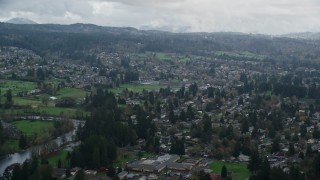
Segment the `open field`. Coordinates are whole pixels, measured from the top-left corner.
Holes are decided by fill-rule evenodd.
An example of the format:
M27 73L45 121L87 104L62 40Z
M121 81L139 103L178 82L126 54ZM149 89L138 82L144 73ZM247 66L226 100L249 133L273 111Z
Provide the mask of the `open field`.
M168 54L160 52L156 52L156 57L161 60L170 60L171 58Z
M115 167L123 166L124 165L128 162L130 161L137 160L140 158L149 158L155 156L155 154L146 152L143 152L139 158L138 155L138 154L130 152L126 152L122 153L118 153L120 154L117 159L114 165L115 165Z
M0 80L0 84L1 94L4 95L8 89L12 90L13 100L14 106L26 106L24 107L20 107L16 109L7 109L3 111L3 115L27 115L34 114L39 115L60 116L62 115L68 117L76 117L85 116L89 114L88 112L85 112L76 108L65 108L55 107L53 101L49 101L48 104L50 106L43 106L42 98L46 97L47 98L51 95L45 94L33 95L22 97L16 96L18 92L32 90L36 88L36 83L34 82L21 81L5 80ZM69 97L78 98L84 98L87 93L85 90L73 88L65 87L67 88L61 88L58 92L57 98ZM2 104L5 100L5 97L2 97ZM31 108L31 106L36 106L36 108ZM54 82L59 84L59 81Z
M49 156L47 159L50 165L51 164L53 166L57 166L58 164L59 159L61 160L62 166L62 167L69 166L68 163L68 161L66 159L68 152L67 150L62 150L58 152Z
M2 115L22 115L20 116L27 115L34 115L55 116L60 116L73 118L80 117L88 115L90 115L90 112L85 111L76 109L77 108L65 108L50 106L46 107L31 108L19 109L7 109L2 111Z
M36 88L36 83L34 82L21 81L5 80L1 80L0 83L1 95L5 94L7 90L11 89L12 91L12 95L16 95L18 93L16 92L27 91L32 90Z
M264 94L267 96L272 96L272 91L268 91Z
M216 161L217 162L213 162L210 166L210 169L213 170L214 173L219 174L221 173L221 168L222 170L223 165L225 165L228 171L228 173L230 172L232 173L232 177L239 180L244 180L249 179L250 175L250 173L248 169L247 168L247 164L239 163L226 162Z
M53 107L47 106L49 107L40 107L36 109L42 114L54 116L58 116L73 117L79 117L88 115L91 113L84 111L73 108L67 108L57 107Z
M19 130L24 134L27 136L32 136L35 134L37 134L39 136L44 136L49 137L50 135L50 133L48 133L54 129L54 122L52 121L40 121L24 120L20 120L18 121L13 121L12 124Z
M33 98L23 97L13 97L14 106L15 105L25 106L30 105L37 105L42 104L41 100L37 100Z
M9 152L18 152L19 150L19 142L18 140L8 139L10 140L6 140L2 146L7 148Z
M172 54L161 52L152 52L148 51L144 53L139 53L134 55L136 55L135 58L140 59L150 58L154 57L160 60L166 61L167 60L171 60L185 62L192 59L193 58L188 57L184 55L178 55Z
M160 85L156 84L135 84L131 83L133 84L124 84L120 85L120 87L109 89L111 92L116 93L121 93L123 90L128 89L129 91L138 92L142 92L144 90L158 90L162 87Z
M66 97L81 98L84 98L88 92L85 91L85 90L73 88L65 87L67 88L62 88L56 93L59 94L55 97L59 98Z
M227 56L233 58L244 58L249 59L262 60L266 59L266 56L252 53L247 51L234 52L218 51L214 53L216 54L214 55L221 56Z

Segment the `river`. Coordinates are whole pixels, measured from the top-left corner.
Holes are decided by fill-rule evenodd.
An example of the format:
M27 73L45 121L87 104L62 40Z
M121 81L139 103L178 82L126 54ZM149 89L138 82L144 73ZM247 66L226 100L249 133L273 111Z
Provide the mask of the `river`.
M25 160L30 159L33 153L38 151L40 147L44 146L44 144L47 144L53 142L57 144L60 147L63 143L62 144L63 141L68 144L68 147L72 147L78 144L78 143L73 142L74 138L76 134L76 130L77 130L79 124L84 124L85 122L86 121L76 120L72 120L74 125L74 129L72 131L62 135L52 140L41 145L31 147L25 150L12 154L10 154L0 159L0 175L1 177L3 173L7 167L13 164L18 163L22 164ZM51 120L49 119L43 119L46 120Z

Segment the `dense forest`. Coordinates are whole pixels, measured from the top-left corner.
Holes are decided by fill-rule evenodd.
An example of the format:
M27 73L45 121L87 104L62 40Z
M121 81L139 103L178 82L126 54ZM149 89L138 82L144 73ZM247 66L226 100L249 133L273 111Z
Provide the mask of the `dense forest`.
M42 56L54 56L77 60L94 60L93 53L89 50L124 53L132 53L149 51L158 52L189 54L212 57L217 57L226 59L231 58L236 59L228 54L218 54L214 52L247 52L255 54L262 55L263 59L271 61L287 60L298 61L302 60L307 61L312 61L319 60L319 40L313 40L293 39L282 37L275 37L263 35L256 35L236 33L173 33L157 31L142 31L132 28L123 28L103 27L87 24L59 25L17 25L5 23L0 23L0 46L14 46L32 50ZM247 57L247 60L257 60L262 58Z

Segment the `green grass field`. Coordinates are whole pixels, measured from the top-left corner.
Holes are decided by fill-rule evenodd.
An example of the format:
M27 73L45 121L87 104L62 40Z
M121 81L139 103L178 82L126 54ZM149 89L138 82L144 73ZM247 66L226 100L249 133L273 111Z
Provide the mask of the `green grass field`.
M84 98L88 92L85 91L85 90L73 88L65 87L67 88L63 88L61 89L56 93L59 95L55 96L59 98L66 97L80 98Z
M2 146L5 147L7 147L9 152L18 152L20 150L19 147L19 141L17 140L9 139L11 140L6 140Z
M144 53L140 53L139 56L142 57L151 57L155 56L157 59L162 60L169 60L173 58L168 54L163 52L154 52L148 51Z
M14 105L18 105L22 106L31 105L42 104L41 100L37 100L33 98L19 97L13 97L13 99Z
M230 57L241 58L245 58L258 60L262 60L266 59L266 56L258 54L256 54L246 51L234 52L220 51L216 51L215 54L219 56L225 55Z
M264 94L267 96L272 96L272 91L268 91Z
M8 89L10 89L12 90L12 94L15 95L18 93L16 92L27 91L32 90L36 88L36 83L32 82L21 81L5 80L1 80L0 84L1 94L5 94Z
M219 174L221 173L222 166L225 165L228 171L232 173L232 177L239 180L244 180L249 179L250 175L250 173L248 169L247 168L247 164L240 163L236 163L226 162L216 161L218 162L214 162L210 165L210 169L212 169L214 173Z
M120 154L117 159L114 165L116 166L114 167L117 167L125 165L127 162L135 160L138 160L139 158L137 154L129 152L125 153L118 153ZM155 156L155 155L156 154L146 152L142 153L141 159L142 158L149 158Z
M36 115L55 116L60 116L73 118L85 116L90 115L90 112L85 111L76 109L74 108L63 108L51 106L47 106L49 107L28 108L20 109L7 109L2 111L1 113L4 115Z
M156 84L124 84L120 85L120 87L110 89L108 90L114 93L120 93L124 91L122 90L128 89L129 91L138 92L142 92L144 90L158 90L162 87L160 85Z
M49 107L41 107L37 108L37 112L38 111L42 114L50 115L55 116L75 117L79 117L83 115L84 116L89 115L90 113L85 111L74 109L76 108L69 108L55 107L51 106L53 107L47 106Z
M153 57L155 57L160 60L166 61L167 60L172 60L176 61L185 62L192 59L193 58L188 57L184 55L180 55L170 54L162 52L152 52L148 51L144 53L141 53L135 54L135 56L138 60L140 59L144 59L150 57L148 58Z
M156 55L157 58L161 60L170 60L171 58L168 54L160 52L157 52Z
M24 134L27 136L33 136L34 134L38 134L36 135L44 137L49 137L50 135L50 131L54 130L54 123L51 121L40 121L24 120L20 120L18 121L13 121L12 124L19 130Z
M50 164L55 167L56 167L60 158L62 165L62 167L69 166L68 163L68 161L66 159L68 152L67 150L62 150L60 151L55 154L54 154L47 158L47 159L49 163Z

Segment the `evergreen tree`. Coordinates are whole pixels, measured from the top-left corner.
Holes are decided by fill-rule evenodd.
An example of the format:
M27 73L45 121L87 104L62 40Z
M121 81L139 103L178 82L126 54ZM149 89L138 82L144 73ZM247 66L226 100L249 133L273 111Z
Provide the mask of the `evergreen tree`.
M225 177L226 179L228 174L226 166L224 164L221 171L221 177L225 179Z
M243 99L243 97L241 96L238 101L238 105L243 105L244 104Z
M320 137L320 129L319 131L318 127L315 127L313 131L312 135L314 139L319 139Z
M316 179L320 179L320 154L318 154L314 159L312 163L312 169Z
M200 172L199 170L198 177L197 179L202 180L211 180L211 178L209 174L204 172L204 170L201 170Z
M290 167L289 172L289 176L290 180L303 180L304 178L304 176L301 172L300 174L300 169L297 167L293 165L293 166Z
M57 164L58 169L59 168L61 168L62 167L62 163L60 157Z
M295 150L294 145L293 143L289 143L288 155L291 156L293 156L295 154Z
M186 116L187 117L189 121L194 119L195 117L193 110L191 105L188 105L187 109Z
M274 138L276 134L276 132L274 128L272 127L274 126L272 126L269 131L268 135L270 138Z
M181 121L186 121L186 114L184 110L181 110L179 118Z
M31 166L30 162L32 161L29 160L25 160L27 161L24 161L23 165L22 163L21 174L22 180L28 180L28 179L31 175L33 172L31 172L30 166Z
M22 174L20 165L15 165L12 172L12 176L11 180L21 180Z
M271 154L277 152L281 151L280 150L280 146L278 138L275 138L273 142L271 150Z
M161 105L160 101L157 101L157 102L155 110L158 115L161 115Z
M185 149L184 140L173 140L172 144L171 142L170 154L185 155Z
M113 178L116 172L115 169L111 164L108 168L107 175L108 176L112 178L112 176Z
M10 180L12 177L12 172L11 174L10 170L8 166L4 171L4 172L1 177L1 179L6 180Z
M313 152L310 144L308 144L307 147L306 151L306 155L307 157L311 157L313 154Z
M189 87L189 91L193 94L191 95L196 96L197 90L198 92L198 87L196 83L191 84Z
M273 167L270 172L270 175L269 179L272 180L289 180L289 178L287 174L288 173L283 172L283 170L281 168L277 167Z
M299 158L301 158L303 160L305 157L304 153L301 151L299 154Z
M269 180L270 172L270 165L267 157L264 157L264 158L261 164L261 168L259 172L257 177L259 178L257 179L265 180Z
M236 158L240 155L241 149L241 145L240 141L237 141L233 151L233 154L232 155Z
M307 132L307 128L305 124L304 124L300 126L300 131L301 137L306 137Z
M176 117L174 113L173 109L170 109L169 116L169 121L173 124L177 123L176 122Z
M252 172L256 172L260 169L261 161L259 154L260 153L256 150L253 150L251 154L248 166L247 166L250 171Z
M32 159L30 169L30 174L33 174L37 169L39 165L39 161L37 156L34 156Z
M26 149L27 147L27 141L26 137L22 134L20 137L19 142L19 148L22 149Z
M231 124L227 127L226 132L226 137L230 140L234 138L234 133L233 126Z
M212 133L213 129L212 128L212 123L210 117L205 113L203 116L202 121L203 119L203 129L205 133Z
M208 98L213 98L214 96L214 88L212 87L208 87L207 90L207 94Z
M66 178L68 178L72 176L71 173L70 168L67 168L66 171Z
M249 123L247 119L245 117L242 122L241 131L243 133L247 133L249 130Z
M74 179L75 180L85 180L85 174L83 170L79 170Z
M7 90L6 95L5 109L6 107L7 109L12 107L13 103L12 96L12 91L11 89Z
M100 167L100 155L99 148L95 147L93 150L92 159L92 166L95 170L96 169Z
M121 173L123 171L121 167L119 166L117 170L117 174Z

